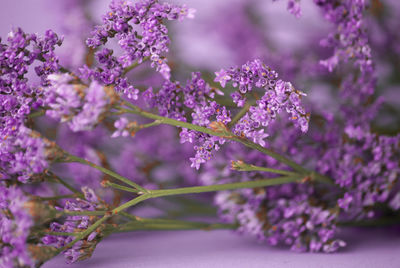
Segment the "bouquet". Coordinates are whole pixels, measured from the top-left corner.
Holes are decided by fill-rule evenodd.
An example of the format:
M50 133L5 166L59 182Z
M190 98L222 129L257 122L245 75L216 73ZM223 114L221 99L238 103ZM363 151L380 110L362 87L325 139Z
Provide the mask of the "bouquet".
M282 0L294 22L288 26L295 27L303 20L317 17L322 26L309 24L297 44L274 39L281 32L277 8L266 17L262 7L280 4L269 0L239 0L222 6L206 19L188 3L180 4L159 0L112 0L100 21L94 17L90 1L60 0L61 34L49 29L42 34L31 34L14 27L0 42L0 267L38 267L59 254L64 254L67 262L72 263L89 258L101 240L115 233L145 230L229 229L253 236L270 245L285 245L293 251L334 253L347 244L336 236L342 226L399 224L400 220L400 145L399 102L381 97L390 93L398 98L399 82L398 65L400 53L397 14L400 7L395 1L363 0L316 0L312 1ZM139 217L137 210L155 207L164 213L161 217ZM200 43L202 39L216 39L224 53ZM194 216L219 218L215 223L188 220ZM200 56L190 51L196 47L204 48ZM188 24L185 34L176 24ZM196 19L203 29L194 31ZM309 7L316 12L308 17ZM187 44L178 38L186 36Z

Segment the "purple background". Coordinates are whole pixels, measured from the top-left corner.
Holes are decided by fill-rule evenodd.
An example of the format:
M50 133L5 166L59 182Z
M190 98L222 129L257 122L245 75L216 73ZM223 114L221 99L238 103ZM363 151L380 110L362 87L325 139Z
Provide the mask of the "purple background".
M291 252L284 248L271 247L258 242L251 238L238 236L229 231L224 230L212 231L167 231L139 232L114 235L99 244L91 259L71 265L66 265L62 256L56 258L45 264L44 268L64 268L96 267L100 268L111 267L121 268L126 267L149 267L153 268L164 267L178 268L195 267L227 267L236 268L249 267L288 268L295 267L314 268L353 267L396 268L400 267L400 233L381 229L370 228L360 229L348 228L342 231L342 236L347 238L348 246L339 252L334 254L312 253L299 253Z

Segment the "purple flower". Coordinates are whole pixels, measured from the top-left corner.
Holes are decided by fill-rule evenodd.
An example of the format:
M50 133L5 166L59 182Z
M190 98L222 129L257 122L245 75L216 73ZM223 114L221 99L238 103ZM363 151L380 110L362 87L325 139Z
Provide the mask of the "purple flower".
M219 82L224 89L225 86L227 81L231 80L231 76L223 69L222 68L219 72L215 72L216 78L214 80L215 82Z
M246 101L246 100L243 95L238 92L235 92L231 94L232 99L234 103L236 103L238 107L243 107Z
M363 14L368 5L367 1L358 1L348 0L340 2L332 1L324 1L314 0L315 3L321 8L325 18L336 26L336 32L331 34L324 40L320 43L327 46L333 46L335 50L334 54L327 64L331 68L337 64L338 59L345 61L347 61L352 58L355 58L355 64L359 66L362 71L372 68L371 56L366 34L363 25Z
M93 81L87 90L81 112L74 116L69 124L72 131L87 131L92 129L101 119L101 115L105 112L110 101L109 97L106 93L103 86L95 81Z
M118 137L120 136L125 137L129 136L129 132L126 128L129 122L126 118L122 117L121 118L117 120L114 124L114 126L116 129L116 130L112 135L111 137L113 138Z
M19 263L21 265L31 266L33 263L27 247L27 240L30 230L33 225L33 222L24 205L28 200L21 190L15 186L7 187L0 185L0 235L1 241L0 248L1 252L0 257L0 267L14 267L15 263Z
M64 74L62 75L53 75L49 76L50 85L43 90L47 93L45 101L46 104L50 109L46 111L46 114L55 119L59 119L62 122L67 122L72 131L87 131L94 128L108 108L111 101L111 96L107 95L104 87L94 80L87 89L80 85L72 84L70 75Z
M300 18L302 14L301 8L300 5L300 0L288 0L287 7L288 11L292 14L297 18Z
M320 251L329 252L333 252L346 245L343 241L333 238L336 230L337 213L329 210L324 210L321 205L311 204L308 200L308 195L313 193L313 189L308 186L291 184L282 186L270 187L256 193L250 190L239 190L232 192L218 192L215 199L222 218L229 222L236 222L240 224L238 232L253 235L262 241L266 241L271 245L285 244L291 246L291 250L303 252L306 251L316 252Z
M46 31L45 36L39 36L35 34L28 34L17 28L9 33L6 44L0 41L0 67L1 71L0 86L0 168L0 175L1 179L11 179L15 178L21 182L26 183L32 174L42 172L47 166L45 146L44 142L35 133L25 126L26 120L29 113L33 110L42 107L44 103L43 91L40 86L28 82L28 75L33 77L38 76L42 86L48 84L47 76L59 70L58 59L54 53L55 47L61 45L62 40L52 31ZM35 63L36 74L28 72Z
M269 135L266 133L264 133L264 129L260 129L262 130L256 131L251 132L250 137L253 141L254 142L260 144L262 146L266 145L264 139L268 137Z
M112 60L120 66L126 67L130 65L135 61L141 62L147 57L152 61L151 66L161 73L165 79L169 80L170 76L170 69L167 63L167 59L163 54L168 52L170 41L168 35L168 30L165 25L165 20L176 20L180 21L186 18L193 18L195 10L189 8L185 5L180 6L166 3L160 3L155 0L143 0L136 3L129 1L115 0L110 5L110 10L103 17L103 25L97 26L86 43L89 47L96 48L107 43L108 39L116 37L123 51L123 55ZM141 27L140 36L134 28L133 25ZM116 79L123 73L116 74ZM109 70L104 71L109 73Z
M197 169L195 170L199 170L201 164L206 162L205 158L196 153L196 156L192 158L190 158L191 163L191 167Z
M79 95L79 93L75 86L69 83L73 78L67 74L54 74L47 77L51 84L50 86L45 88L44 90L46 94L46 103L51 108L45 112L50 117L56 119L63 121L62 122L70 120L75 114L75 110L82 106L82 100Z
M33 174L42 172L48 166L46 148L45 142L39 138L35 137L31 130L22 125L16 125L12 136L6 135L0 142L1 147L0 152L0 179L11 179L15 178L22 183L26 183Z
M195 141L196 133L193 131L189 130L185 128L184 127L180 133L180 143L187 143L185 142L193 143Z
M294 88L292 84L278 79L278 74L259 60L255 60L248 62L240 67L231 67L228 71L222 70L217 73L217 77L215 81L220 81L223 87L227 81L231 82L233 86L239 88L239 90L231 94L232 100L236 103L238 107L242 107L246 100L246 93L250 91L255 91L261 89L261 93L264 94L261 99L257 100L255 106L251 106L248 113L246 113L234 127L233 132L237 135L249 138L263 146L265 145L264 139L269 135L259 127L266 127L276 120L280 113L285 112L289 115L289 119L293 122L296 127L300 128L302 132L307 132L308 129L309 115L302 106L301 98L306 94ZM229 77L229 79L220 80L224 77Z
M342 199L338 199L338 203L339 207L340 207L346 211L348 210L350 205L353 200L352 194L351 196L349 193L345 193L344 197Z
M318 167L334 179L336 183L346 191L343 198L338 200L338 205L346 211L346 217L360 219L372 215L373 213L370 208L375 203L397 202L395 197L398 191L398 177L400 173L400 168L398 164L399 155L398 148L400 137L399 135L393 137L383 136L379 136L369 132L371 131L350 125L345 128L345 133L349 136L337 140L337 145L333 145L323 156L318 162Z

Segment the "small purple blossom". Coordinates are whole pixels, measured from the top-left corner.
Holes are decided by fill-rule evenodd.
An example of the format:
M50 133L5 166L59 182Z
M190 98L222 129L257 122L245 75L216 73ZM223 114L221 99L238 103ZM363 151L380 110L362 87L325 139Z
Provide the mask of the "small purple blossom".
M77 89L76 89L74 85L68 83L72 80L72 77L66 74L61 75L57 74L53 74L48 77L51 84L52 85L44 89L47 96L47 105L51 108L45 112L49 117L60 120L62 122L70 120L75 114L74 110L78 109L82 104L82 100Z
M235 104L239 107L243 107L246 101L245 96L238 92L235 92L231 94L232 99Z
M125 137L129 136L129 132L126 128L129 122L125 117L123 117L119 119L114 123L114 128L115 126L116 130L112 135L111 137L113 138L118 137L120 136Z
M71 130L75 132L80 131L87 131L92 129L101 119L102 114L105 112L110 101L109 97L106 93L103 86L94 80L87 89L86 94L84 99L84 103L80 112L74 116L69 124Z
M227 81L231 80L231 76L223 69L222 68L219 72L215 72L216 78L214 80L215 82L219 82L224 89L225 86Z
M287 7L288 11L292 14L297 18L300 18L302 15L302 13L300 5L300 0L288 0Z
M297 18L300 18L302 15L301 7L300 6L300 1L302 0L288 0L287 3L287 10L293 15ZM278 1L276 0L271 0L274 1Z
M344 197L340 199L338 199L338 203L339 207L340 207L346 211L350 208L349 207L351 204L353 200L352 194L351 196L349 193L345 193Z
M395 210L399 210L400 208L400 192L396 193L394 197L392 199L389 204L392 209Z

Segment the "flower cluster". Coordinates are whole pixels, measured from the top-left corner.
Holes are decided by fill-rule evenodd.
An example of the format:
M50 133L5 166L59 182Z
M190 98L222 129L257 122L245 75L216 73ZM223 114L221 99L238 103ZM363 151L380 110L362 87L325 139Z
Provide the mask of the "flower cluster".
M27 84L27 80L25 76L29 70L28 66L32 65L34 61L40 63L34 68L36 75L42 78L42 83L46 84L46 76L59 70L58 58L54 51L56 47L62 45L62 40L51 30L46 31L45 35L41 36L34 34L28 34L17 28L9 33L7 38L8 44L1 44L0 48L0 52L2 76L1 80L2 90L7 92L16 91L20 93L32 94L33 89Z
M45 112L50 117L60 120L63 122L69 121L68 124L72 131L87 131L93 129L96 124L101 120L102 115L106 112L113 100L113 93L105 87L94 81L86 88L81 85L75 85L70 83L73 78L67 74L53 74L48 77L50 85L44 89L45 95L46 93L45 103L50 109Z
M355 218L374 217L374 206L378 203L390 203L391 207L396 210L400 208L399 197L399 181L400 167L398 162L399 158L399 146L400 136L391 137L385 136L379 136L359 127L349 126L345 129L346 137L342 146L338 146L330 149L318 163L320 169L326 174L330 174L335 180L338 185L346 190L344 196L337 201L339 205L346 213L347 217Z
M59 70L58 59L54 52L55 47L61 44L62 40L53 32L50 30L46 32L45 36L40 36L33 34L26 34L19 27L9 33L7 40L8 44L0 44L0 121L0 174L2 179L9 179L14 175L20 182L26 182L32 174L41 172L47 165L45 158L45 145L43 141L37 137L29 128L25 127L25 123L28 116L32 109L40 108L43 104L43 92L39 86L28 83L27 76L31 65L38 63L35 69L36 73L41 79L41 84L44 85L48 84L47 75Z
M192 123L203 127L213 127L213 123L225 125L231 121L230 112L223 106L218 104L212 100L215 96L215 92L220 92L211 88L201 77L200 73L192 73L192 77L187 83L185 87L181 86L178 82L173 83L169 81L164 82L163 86L157 93L153 93L153 89L150 88L143 93L144 100L152 107L156 107L160 115L183 121L187 121L191 117ZM196 151L196 156L190 159L192 162L192 167L199 169L201 163L205 162L211 158L211 150L219 150L219 144L224 144L224 139L206 134L183 128L180 134L181 143L189 142L190 143L197 143L194 148Z
M256 101L256 106L251 106L249 111L233 127L234 134L250 138L255 142L263 146L266 145L264 139L269 135L263 131L270 123L276 120L278 114L284 111L289 114L291 120L305 133L308 128L309 116L301 105L301 98L305 94L297 90L289 83L278 79L277 73L258 60L245 63L241 68L233 67L227 71L223 70L216 72L215 81L220 83L223 88L229 80L235 87L239 87L239 91L232 93L231 97L238 107L242 107L246 101L246 93L262 88L265 92L262 98ZM166 81L158 93L154 94L151 87L142 95L151 107L157 107L160 115L169 117L186 122L189 115L184 108L188 108L192 111L190 115L192 123L203 127L207 127L216 131L229 133L227 126L231 121L231 112L225 107L212 100L218 90L212 90L208 84L201 78L199 73L193 73L192 78L185 87L181 87L177 82ZM180 134L181 143L189 142L195 144L196 156L190 159L194 168L199 169L200 165L211 159L213 150L218 151L220 147L225 141L224 137L213 136L184 128Z
M95 71L89 70L87 67L82 69L85 77L94 77L106 84L116 84L116 89L128 94L136 89L127 82L126 78L122 78L126 68L136 61L140 63L146 59L150 59L152 66L163 75L165 79L170 79L170 69L165 58L164 53L168 52L168 47L170 42L167 28L164 23L165 20L177 20L181 21L185 18L193 18L194 10L188 8L184 5L182 6L165 3L160 3L156 0L143 0L136 3L130 1L114 0L110 6L110 11L105 14L103 18L103 25L96 26L91 37L87 39L87 45L92 48L97 48L107 43L110 38L116 38L120 47L124 52L120 57L112 56L113 52L111 49L104 48L95 54L102 67ZM136 99L136 94L133 94L133 99Z
M0 43L0 67L1 71L0 84L2 107L2 123L5 127L2 130L2 135L17 125L16 121L20 122L30 112L30 108L36 108L42 106L41 90L39 87L29 84L27 77L29 71L29 67L34 64L39 64L35 67L36 75L40 77L43 85L47 83L46 76L59 70L58 59L54 52L56 45L61 45L62 40L52 31L48 30L44 36L40 36L33 34L26 34L19 27L8 34L7 43ZM5 114L7 110L12 112Z
M359 67L362 72L367 71L369 72L373 67L371 57L371 50L368 44L368 39L364 28L363 17L363 12L367 9L368 1L347 0L343 1L335 0L314 0L317 6L321 8L325 18L336 26L336 31L332 33L325 39L321 41L322 46L334 47L334 55L328 59L320 62L331 71L335 68L340 61L347 61L351 59L355 59L355 64Z
M32 266L32 261L26 243L30 230L33 225L33 221L25 208L25 202L29 200L20 189L15 186L9 187L5 187L4 185L0 185L0 266L3 267Z
M67 263L72 263L90 257L99 240L100 234L94 231L86 238L74 244L72 248L67 249L64 253ZM89 227L94 220L94 217L83 215L81 216L67 216L63 224L56 222L51 223L50 230L54 232L71 233L83 231ZM76 200L66 201L64 207L58 209L62 211L64 210L73 212L80 211L95 211L100 205L97 197L93 190L87 187L82 187L82 191L84 194L85 199L76 198ZM53 246L57 248L62 248L74 240L74 236L52 235L47 235L42 238L43 244Z
M262 188L220 192L215 195L214 202L218 206L220 218L227 222L239 224L238 232L256 237L260 240L272 245L288 245L293 251L333 252L344 246L345 242L335 237L338 229L337 225L340 215L339 209L325 195L327 188L323 187L319 188L308 184L291 183L280 186ZM217 184L225 182L251 181L266 178L277 178L273 174L258 171L240 172L233 165L230 171L228 166L224 166L225 158L242 159L255 165L283 170L288 169L273 158L264 156L258 152L251 151L231 144L224 154L215 158L213 162L207 163L205 170L200 178L204 184ZM318 157L319 152L318 148L310 148L303 144L299 131L293 127L281 134L281 129L287 127L288 121L282 120L273 123L270 127L271 137L268 146L275 151L292 157L296 155L296 160L301 163L307 162L310 157ZM336 192L332 187L331 191Z
M46 145L43 140L36 136L36 134L30 129L22 125L20 125L17 131L13 133L0 142L1 146L0 155L1 155L0 166L0 179L15 179L25 184L33 174L42 172L48 165L47 158Z
M288 114L291 121L305 133L308 129L309 115L302 106L301 99L306 94L295 89L291 83L278 79L278 74L259 60L255 60L246 63L240 67L233 67L228 70L222 70L216 73L215 81L220 83L222 87L225 87L227 81L232 82L233 87L238 87L239 91L232 93L232 98L239 108L243 106L247 99L246 94L252 91L256 95L256 89L262 89L266 92L260 92L264 95L259 99L256 98L256 105L250 107L249 112L234 126L234 133L240 136L244 136L249 138L263 146L265 145L264 139L269 135L260 127L266 127L276 119L277 115L284 111Z
M320 251L327 252L333 252L346 245L344 241L334 238L336 231L336 223L338 215L338 211L324 209L322 205L315 204L315 200L313 201L309 199L313 193L313 189L304 185L287 185L267 188L265 189L245 190L230 192L221 192L216 194L215 202L219 209L221 218L229 222L235 222L239 223L240 227L237 231L255 236L262 241L265 241L274 246L280 244L290 245L292 250L302 252L307 251L316 252Z
M382 100L371 102L372 95L374 94L376 83L376 79L374 62L372 58L370 46L366 29L366 22L365 13L369 5L368 1L356 1L352 0L338 1L314 0L315 4L320 7L324 16L336 29L326 38L321 40L320 44L325 47L333 48L333 55L329 58L319 62L331 72L338 66L345 67L347 62L352 62L354 66L353 70L358 72L347 72L342 74L343 80L340 93L341 112L350 125L362 125L367 128L366 122L370 122L375 116Z

